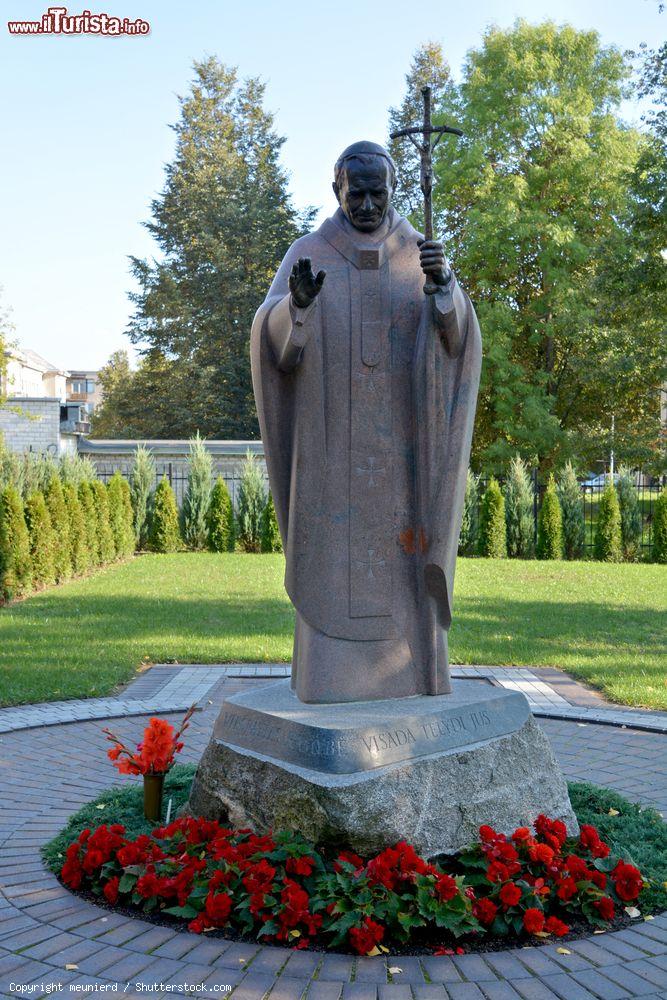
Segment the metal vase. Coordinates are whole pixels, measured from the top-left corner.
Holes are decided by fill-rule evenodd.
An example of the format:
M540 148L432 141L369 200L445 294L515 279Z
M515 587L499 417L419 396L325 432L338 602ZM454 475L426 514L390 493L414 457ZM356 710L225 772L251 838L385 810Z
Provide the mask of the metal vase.
M147 820L154 822L159 822L162 814L162 805L164 778L164 773L156 774L143 774L143 780L144 802L144 815Z

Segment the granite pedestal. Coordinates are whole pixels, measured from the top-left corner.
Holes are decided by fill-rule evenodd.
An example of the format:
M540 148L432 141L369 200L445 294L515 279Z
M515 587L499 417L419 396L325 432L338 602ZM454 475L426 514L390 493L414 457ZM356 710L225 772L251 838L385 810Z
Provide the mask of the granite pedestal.
M540 812L563 820L572 834L578 830L564 781L548 741L531 715L526 696L482 681L454 680L452 694L339 704L305 704L296 699L287 679L252 689L226 699L194 781L187 810L195 814L261 830L290 828L317 843L334 843L366 854L405 839L426 857L453 852L476 839L479 826L485 822L506 833L533 820Z

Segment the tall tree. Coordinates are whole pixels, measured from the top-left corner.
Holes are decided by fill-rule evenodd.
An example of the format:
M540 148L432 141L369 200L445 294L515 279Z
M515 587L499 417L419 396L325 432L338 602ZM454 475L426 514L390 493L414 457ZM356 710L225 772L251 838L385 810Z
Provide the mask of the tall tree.
M136 308L128 330L132 342L159 353L165 368L162 390L183 438L199 430L205 437L232 438L256 437L258 433L250 374L248 342L252 318L288 246L307 228L313 213L296 213L287 190L287 177L278 159L284 139L274 130L273 115L263 107L265 87L258 79L239 80L236 71L212 57L194 64L195 74L190 93L180 99L180 119L173 127L176 134L176 157L167 167L164 191L152 203L152 219L145 224L161 250L161 259L151 261L132 258L132 269L140 290L131 296Z
M423 112L422 87L428 84L431 88L434 108L452 104L456 98L456 91L450 76L450 68L444 57L440 43L428 42L416 50L409 72L405 75L406 86L405 95L400 106L389 110L389 132L421 123ZM393 200L395 207L419 229L423 226L422 196L420 189L420 161L418 152L412 144L404 139L389 141L388 149L397 167L397 188Z
M515 451L527 459L536 453L543 468L572 453L588 461L600 456L599 426L611 422L622 351L626 356L623 391L647 398L655 391L640 362L645 347L602 310L600 277L610 242L618 249L628 241L629 180L645 141L620 121L618 111L631 72L630 62L615 48L602 46L597 34L547 22L535 26L519 20L510 30L488 29L481 47L468 55L458 93L439 102L436 118L458 122L466 135L456 143L441 143L436 152L435 202L443 221L448 252L476 306L485 338L485 357L474 447L474 461L500 466ZM657 338L653 328L645 338Z

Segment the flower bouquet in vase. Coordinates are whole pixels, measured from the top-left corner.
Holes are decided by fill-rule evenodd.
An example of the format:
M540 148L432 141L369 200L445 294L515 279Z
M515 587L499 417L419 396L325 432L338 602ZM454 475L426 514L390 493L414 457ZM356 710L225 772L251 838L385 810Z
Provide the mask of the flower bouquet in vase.
M143 775L144 801L144 815L147 820L155 822L161 820L164 778L175 762L175 755L181 751L184 745L181 738L188 726L195 708L194 704L187 711L178 730L164 719L151 718L144 732L143 740L133 752L113 733L107 728L103 729L108 741L114 745L108 750L108 756L121 774Z

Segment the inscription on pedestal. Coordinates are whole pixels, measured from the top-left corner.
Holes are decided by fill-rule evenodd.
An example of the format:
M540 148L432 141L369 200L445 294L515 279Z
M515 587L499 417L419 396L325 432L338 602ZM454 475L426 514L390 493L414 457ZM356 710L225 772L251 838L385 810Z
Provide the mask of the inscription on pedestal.
M484 697L442 707L439 711L412 715L400 715L395 711L369 725L368 710L360 710L357 725L352 710L339 719L335 706L312 706L299 705L298 711L284 710L280 704L275 707L249 704L252 695L237 695L225 702L215 728L215 739L287 762L327 773L349 773L371 769L436 752L457 749L517 730L529 716L528 703L522 694L492 688ZM420 708L433 699L419 698Z

